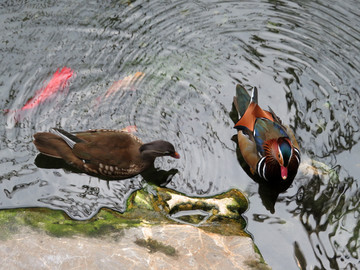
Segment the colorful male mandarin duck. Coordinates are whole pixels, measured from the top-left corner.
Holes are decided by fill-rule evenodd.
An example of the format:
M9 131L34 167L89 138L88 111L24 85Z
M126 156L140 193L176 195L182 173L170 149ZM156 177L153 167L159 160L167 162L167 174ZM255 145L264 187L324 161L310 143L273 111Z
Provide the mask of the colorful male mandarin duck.
M134 176L142 172L154 163L155 157L166 156L170 156L174 158L179 158L180 156L175 150L173 145L167 141L159 140L144 144L138 137L128 132L120 130L92 130L81 132L69 133L61 129L54 128L47 132L36 133L34 143L37 148L42 154L53 157L62 159L71 166L83 172L112 179L122 179Z
M258 175L269 182L278 184L291 183L296 175L300 162L300 154L298 144L293 133L289 128L282 125L281 121L270 108L268 112L260 108L258 104L258 92L256 86L253 90L251 98L245 89L240 85L236 85L236 97L234 97L234 104L238 113L241 117L234 126L238 131L238 142L241 153L245 161L249 166L252 173Z

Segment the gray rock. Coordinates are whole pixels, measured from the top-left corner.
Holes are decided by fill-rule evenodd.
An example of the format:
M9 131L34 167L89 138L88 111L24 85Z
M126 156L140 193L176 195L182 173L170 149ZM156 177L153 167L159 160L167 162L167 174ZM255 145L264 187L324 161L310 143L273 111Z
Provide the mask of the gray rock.
M145 269L239 269L271 269L262 262L259 254L255 252L253 241L250 237L242 236L225 236L205 231L199 228L189 225L177 225L167 224L163 225L137 227L125 229L120 233L100 238L93 238L78 236L67 238L52 237L46 234L27 229L1 242L0 249L1 264L0 269L128 269L134 269L138 270Z

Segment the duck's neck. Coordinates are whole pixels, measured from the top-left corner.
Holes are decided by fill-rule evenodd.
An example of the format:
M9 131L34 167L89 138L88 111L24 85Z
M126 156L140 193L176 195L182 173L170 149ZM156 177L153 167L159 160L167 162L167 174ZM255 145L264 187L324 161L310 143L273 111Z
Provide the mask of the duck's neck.
M149 150L146 150L141 152L141 156L142 160L146 161L145 162L150 164L154 162L154 161L157 156L155 156L153 152Z
M146 161L148 163L153 163L156 157L161 156L163 155L158 151L157 151L151 147L151 144L145 144L141 146L139 150L141 155L142 160Z

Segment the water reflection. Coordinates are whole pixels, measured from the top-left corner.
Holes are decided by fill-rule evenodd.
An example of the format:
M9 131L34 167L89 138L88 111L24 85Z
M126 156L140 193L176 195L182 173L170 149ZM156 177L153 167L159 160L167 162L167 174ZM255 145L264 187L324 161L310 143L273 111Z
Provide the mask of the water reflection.
M67 94L54 103L46 102L26 115L21 122L11 124L8 115L0 114L0 125L9 129L0 129L0 204L2 208L45 206L62 209L72 216L81 219L90 218L100 207L109 207L124 212L124 203L131 192L142 187L143 176L121 181L106 181L86 175L74 173L65 168L40 169L34 163L37 152L32 144L32 134L57 126L70 130L86 130L92 128L120 129L126 126L136 125L142 141L165 139L173 142L183 157L175 166L172 161L160 160L154 165L170 172L176 166L180 170L171 177L159 176L166 186L192 196L211 196L234 187L245 191L249 197L248 228L265 259L275 269L357 269L359 262L359 178L359 142L360 137L359 68L359 3L353 0L337 1L261 1L135 1L91 2L62 0L53 2L27 1L23 2L5 1L0 2L0 54L3 63L0 67L0 110L13 110L22 108L49 79L54 71L65 66L70 67L77 75L71 80ZM271 193L262 185L254 181L242 170L236 157L236 143L230 139L235 134L229 114L235 87L237 82L257 86L263 95L259 102L274 108L281 118L294 130L302 151L302 155L309 165L318 168L324 164L339 176L300 170L293 184L283 193ZM146 74L133 91L116 91L106 100L107 92L114 83L138 72Z
M141 173L142 178L147 182L155 184L161 186L165 185L170 182L172 178L179 171L176 169L172 169L167 171L158 169L152 164L151 166ZM61 168L67 171L74 173L81 173L81 171L66 163L63 159L55 158L44 155L40 153L37 156L35 160L35 165L40 168L49 169L59 169ZM106 181L118 181L111 178L107 178L106 176L96 175L96 178L105 180ZM90 176L92 174L86 173Z
M297 207L290 212L295 216L298 216L307 233L314 253L321 266L313 268L316 269L343 269L347 268L351 269L356 268L359 262L359 200L360 198L359 185L353 177L346 176L340 181L340 175L342 175L340 168L333 168L325 176L314 175L310 181L305 185L300 187L296 196ZM295 254L302 265L306 264L306 258L301 254ZM345 238L342 238L342 236L347 235L348 240L344 242Z

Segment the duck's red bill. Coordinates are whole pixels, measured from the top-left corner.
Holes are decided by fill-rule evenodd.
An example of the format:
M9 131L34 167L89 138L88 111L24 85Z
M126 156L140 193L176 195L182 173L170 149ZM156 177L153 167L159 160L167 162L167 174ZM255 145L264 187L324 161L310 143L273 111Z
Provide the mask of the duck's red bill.
M288 175L288 171L286 167L282 166L281 167L281 176L283 180L286 180Z
M180 158L180 154L176 152L172 155L170 155L174 158L179 159Z

